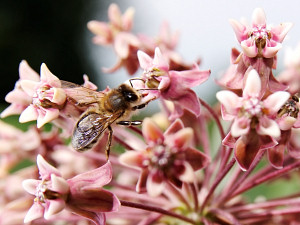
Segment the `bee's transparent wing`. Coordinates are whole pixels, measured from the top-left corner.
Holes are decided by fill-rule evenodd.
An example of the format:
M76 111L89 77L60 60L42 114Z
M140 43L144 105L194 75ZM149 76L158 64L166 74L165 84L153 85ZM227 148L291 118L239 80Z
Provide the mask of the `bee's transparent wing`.
M98 102L101 97L102 99L105 95L105 93L93 90L76 84L66 81L61 80L61 85L69 99L71 100L78 105L81 106L87 105Z
M73 132L72 140L71 143L74 149L81 152L84 151L91 149L93 146L98 140L101 135L107 128L110 125L117 119L121 116L121 114L101 115L97 113L90 113L80 119L78 122Z

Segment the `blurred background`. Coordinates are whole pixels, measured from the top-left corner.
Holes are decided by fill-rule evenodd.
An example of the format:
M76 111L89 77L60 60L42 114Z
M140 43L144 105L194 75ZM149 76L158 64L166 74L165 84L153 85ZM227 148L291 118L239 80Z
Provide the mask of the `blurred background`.
M213 81L229 66L231 47L239 47L228 19L232 18L238 20L244 17L250 22L253 10L257 7L261 7L265 10L267 17L267 22L277 25L281 22L293 22L294 25L283 43L284 47L279 53L277 75L283 67L284 48L289 46L294 48L300 39L300 24L299 7L300 3L296 0L244 0L212 1L198 0L168 0L154 1L120 0L116 1L84 0L71 1L39 0L5 0L0 2L0 72L1 78L0 87L1 103L5 103L4 96L14 88L14 84L19 79L18 66L22 59L26 60L33 69L39 72L41 63L46 63L51 72L61 79L80 84L84 83L81 75L87 74L93 82L97 83L99 89L103 89L108 85L112 87L116 86L128 79L125 69L113 74L102 74L101 67L110 67L115 64L116 58L112 48L94 45L91 40L93 36L86 26L87 22L91 20L107 21L107 8L113 2L117 3L123 13L130 5L136 9L133 32L146 34L152 37L157 36L162 21L168 21L172 31L180 30L181 34L177 50L187 62L192 62L200 57L202 61L200 69L212 69L211 79L196 89L200 97L212 102L215 98L215 92L218 88Z

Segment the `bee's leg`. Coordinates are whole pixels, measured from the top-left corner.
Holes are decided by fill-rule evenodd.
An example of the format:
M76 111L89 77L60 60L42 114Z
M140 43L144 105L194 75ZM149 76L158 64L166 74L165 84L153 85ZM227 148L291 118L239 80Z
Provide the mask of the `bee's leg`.
M137 120L133 121L121 121L117 122L118 125L129 126L135 126L143 124L142 123L142 121L140 120Z
M153 98L147 101L146 102L139 105L137 105L133 107L132 108L133 112L135 110L141 109L145 107L152 101L156 99L156 97Z
M112 137L113 131L111 127L112 126L108 126L108 132L109 130L108 137L105 153L106 153L106 159L108 160L109 158L111 145L112 141Z

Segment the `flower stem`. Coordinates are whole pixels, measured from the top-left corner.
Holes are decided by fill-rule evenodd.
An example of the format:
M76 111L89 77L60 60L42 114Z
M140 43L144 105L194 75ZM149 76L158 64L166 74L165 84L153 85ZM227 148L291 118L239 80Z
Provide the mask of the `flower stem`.
M195 221L182 215L175 213L171 211L166 210L158 207L146 205L145 204L130 202L131 201L120 200L122 206L123 206L140 209L152 212L156 212L162 214L173 217L191 224L195 224L194 225L197 223Z

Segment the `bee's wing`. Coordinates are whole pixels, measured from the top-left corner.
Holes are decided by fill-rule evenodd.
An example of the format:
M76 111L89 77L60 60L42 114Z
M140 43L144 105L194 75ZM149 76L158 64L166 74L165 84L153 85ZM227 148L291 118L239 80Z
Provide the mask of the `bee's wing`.
M80 119L77 124L73 132L72 140L71 143L74 149L81 152L84 151L89 150L97 141L101 135L107 128L110 125L122 115L122 112L108 115L103 115L96 113L93 112L88 114Z
M69 82L61 80L61 85L68 97L74 102L79 105L88 105L99 101L99 99L104 97L105 95L105 93L93 90L76 84Z

